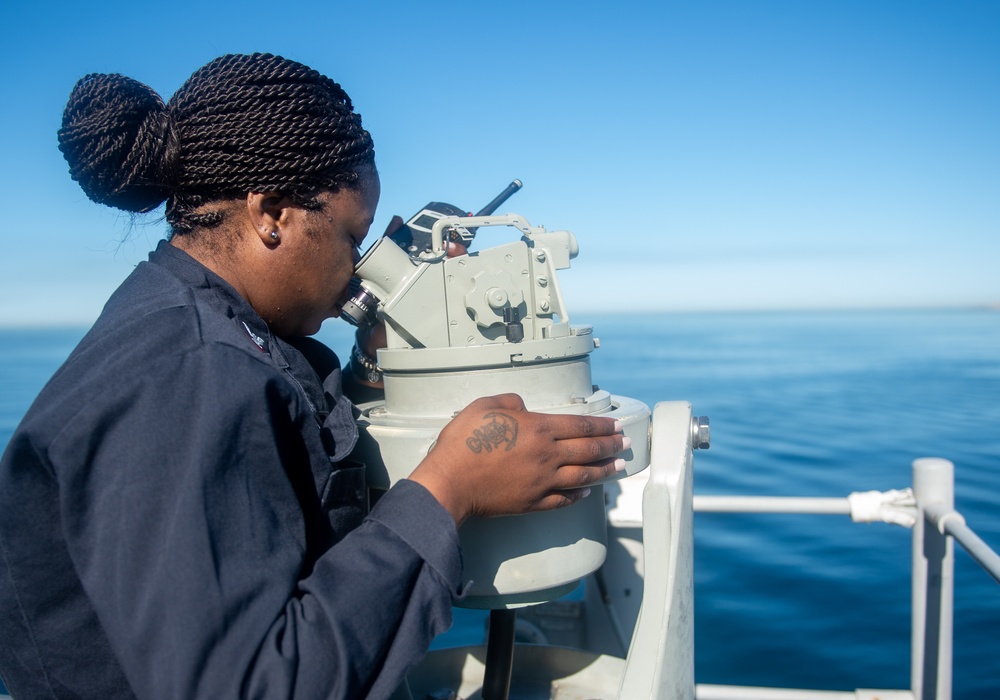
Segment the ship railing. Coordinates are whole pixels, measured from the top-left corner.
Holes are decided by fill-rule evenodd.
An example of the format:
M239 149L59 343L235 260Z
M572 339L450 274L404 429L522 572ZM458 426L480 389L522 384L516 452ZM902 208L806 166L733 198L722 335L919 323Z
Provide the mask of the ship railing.
M910 690L864 689L837 691L696 684L695 697L701 700L951 700L954 572L953 541L957 541L986 572L1000 584L1000 556L967 525L963 516L954 509L954 466L950 461L937 458L924 458L913 461L913 488L883 492L874 491L853 493L845 498L815 498L695 495L693 505L695 512L814 514L850 516L854 522L884 522L912 528L911 686Z

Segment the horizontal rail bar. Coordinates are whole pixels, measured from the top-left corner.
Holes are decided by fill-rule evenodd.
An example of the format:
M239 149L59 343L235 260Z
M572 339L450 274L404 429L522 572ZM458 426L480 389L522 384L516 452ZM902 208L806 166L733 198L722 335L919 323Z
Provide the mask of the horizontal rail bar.
M695 700L914 700L914 694L907 690L889 690L859 689L855 691L831 691L777 688L696 684L695 689Z
M850 501L846 498L771 497L755 496L719 496L695 495L693 499L693 507L696 512L767 513L851 515Z
M728 686L696 684L695 689L695 696L697 700L856 700L855 692L831 691L821 691L741 686Z
M854 492L845 498L746 496L694 496L693 509L699 512L807 514L818 515L849 515L854 522L882 522L911 528L916 521L918 512L912 489L901 490Z
M960 513L937 504L931 504L925 508L925 517L940 533L949 535L962 546L972 559L977 563L1000 584L1000 556L969 527Z
M951 522L946 524L945 531L961 544L969 555L974 560L1000 584L1000 556L994 551L965 524Z

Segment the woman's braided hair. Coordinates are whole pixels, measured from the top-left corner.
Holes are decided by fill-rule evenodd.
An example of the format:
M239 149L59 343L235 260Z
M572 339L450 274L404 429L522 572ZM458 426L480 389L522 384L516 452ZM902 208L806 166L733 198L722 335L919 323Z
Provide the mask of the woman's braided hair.
M224 55L195 72L166 104L150 87L118 74L90 74L76 83L65 109L58 140L73 177L91 200L133 212L148 212L166 200L166 218L176 234L219 224L223 215L217 211L197 212L204 203L244 196L249 192L282 192L309 207L318 207L314 194L357 184L360 168L374 164L374 145L341 85L305 65L269 54Z

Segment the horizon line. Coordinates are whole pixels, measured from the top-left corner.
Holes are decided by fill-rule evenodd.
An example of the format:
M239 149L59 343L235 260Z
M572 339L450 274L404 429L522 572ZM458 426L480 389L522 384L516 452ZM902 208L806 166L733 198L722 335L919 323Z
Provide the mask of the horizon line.
M933 305L925 304L903 305L844 306L786 307L777 306L714 308L676 308L640 309L624 311L607 308L581 308L574 311L571 318L586 314L605 316L614 315L628 318L655 315L683 315L710 314L714 315L757 314L866 313L907 312L966 311L1000 312L1000 302L970 304L945 304ZM26 321L21 322L17 321L11 322L0 320L0 331L21 330L61 330L90 328L97 321L96 317L89 320L69 320L48 322ZM329 318L327 322L336 321Z

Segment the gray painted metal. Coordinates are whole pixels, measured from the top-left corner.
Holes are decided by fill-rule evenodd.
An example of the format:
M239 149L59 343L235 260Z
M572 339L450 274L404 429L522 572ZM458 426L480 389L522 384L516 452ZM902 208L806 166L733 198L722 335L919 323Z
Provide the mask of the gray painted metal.
M948 534L961 544L968 554L988 573L1000 584L1000 556L973 531L966 523L963 516L954 510L947 509L940 504L933 504L926 507L924 511L926 518L943 534Z
M911 649L911 689L916 700L950 700L952 688L952 656L954 565L952 540L932 527L926 527L927 521L922 517L917 519L912 531L912 626ZM916 459L912 466L914 495L921 510L931 505L939 505L951 510L954 506L954 466L950 461L937 458Z
M781 497L736 496L694 496L694 509L698 512L764 513L848 515L851 513L849 501L845 498Z
M727 686L698 684L696 688L696 700L914 700L913 692L902 690L860 689L853 691L829 691L741 686Z
M642 501L644 586L641 606L633 634L618 695L620 699L647 698L654 700L694 700L693 526L691 405L686 402L663 402L656 405L653 412L651 461Z

